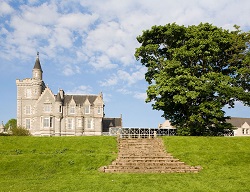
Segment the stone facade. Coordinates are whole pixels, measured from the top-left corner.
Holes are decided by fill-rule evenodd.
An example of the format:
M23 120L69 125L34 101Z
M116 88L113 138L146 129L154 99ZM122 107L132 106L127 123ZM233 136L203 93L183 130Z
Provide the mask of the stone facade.
M32 135L37 136L71 136L94 135L102 135L103 129L107 129L111 126L114 127L116 126L121 127L122 118L115 118L119 120L115 124L109 125L105 122L113 118L104 118L104 102L102 93L95 95L67 95L62 89L56 94L54 94L49 87L44 84L42 76L43 74L38 54L32 73L32 78L27 78L22 80L16 79L17 91L17 125L29 129Z

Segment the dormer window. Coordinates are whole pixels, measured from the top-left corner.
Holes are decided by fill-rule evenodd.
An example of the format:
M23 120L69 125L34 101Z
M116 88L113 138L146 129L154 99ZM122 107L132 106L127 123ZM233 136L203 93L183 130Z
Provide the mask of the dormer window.
M101 106L98 106L97 111L98 114L101 114Z
M75 106L71 105L70 108L70 114L75 114Z
M86 105L88 106L85 106L85 114L90 114L90 105Z

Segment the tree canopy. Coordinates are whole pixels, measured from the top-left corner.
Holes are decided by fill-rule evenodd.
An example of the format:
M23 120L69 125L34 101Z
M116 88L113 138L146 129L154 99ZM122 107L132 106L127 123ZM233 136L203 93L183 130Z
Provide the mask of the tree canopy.
M149 85L147 91L147 97L146 102L152 102L153 109L159 110L163 110L163 117L170 120L173 125L177 127L179 134L188 135L217 135L222 133L226 129L232 129L232 125L225 121L231 117L226 116L223 107L227 106L233 108L236 101L240 101L249 106L250 104L250 85L250 55L249 51L250 39L250 33L241 31L239 26L235 26L233 31L226 30L208 23L200 23L199 25L185 26L181 26L174 23L163 26L154 26L149 30L145 30L137 39L141 46L136 49L135 56L137 60L140 60L141 64L147 67L145 78Z
M13 118L9 120L8 121L5 125L4 127L7 129L10 129L18 127L17 126L17 120Z

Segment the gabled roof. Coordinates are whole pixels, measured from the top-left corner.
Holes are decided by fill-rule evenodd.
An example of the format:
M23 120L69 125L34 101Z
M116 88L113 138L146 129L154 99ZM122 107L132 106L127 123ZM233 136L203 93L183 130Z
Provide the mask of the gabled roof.
M75 100L76 105L83 105L86 100L88 99L91 105L92 105L98 96L99 95L65 95L64 98L64 105L65 105L69 104L72 98L73 98L74 102Z
M229 123L230 123L235 127L240 127L246 122L249 126L250 124L250 118L242 118L236 117L232 117L226 121Z
M55 95L53 94L51 89L47 86L47 88L46 86L44 90L36 102L37 103L38 103L44 98L47 93L49 93L49 95L50 95L52 100L50 100L50 102L54 102L55 100L54 99Z

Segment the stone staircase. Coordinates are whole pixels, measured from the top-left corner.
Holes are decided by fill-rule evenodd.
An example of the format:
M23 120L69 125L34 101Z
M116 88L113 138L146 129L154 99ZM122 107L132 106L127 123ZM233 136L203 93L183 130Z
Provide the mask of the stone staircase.
M196 173L201 170L201 166L189 166L175 158L169 153L166 152L163 142L160 138L145 138L143 139L138 138L134 139L118 139L119 149L117 160L113 161L111 165L101 168L101 171L109 173L114 173L118 172L123 173L180 173L189 173L191 172Z

